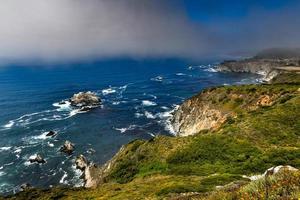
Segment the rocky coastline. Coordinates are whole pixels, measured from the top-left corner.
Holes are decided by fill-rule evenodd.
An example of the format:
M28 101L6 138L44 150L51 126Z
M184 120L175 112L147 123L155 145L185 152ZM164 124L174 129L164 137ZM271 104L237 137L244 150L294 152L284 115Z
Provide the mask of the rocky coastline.
M227 199L250 195L247 188L262 181L278 180L278 184L286 183L295 189L290 191L300 192L299 185L293 183L300 180L298 156L300 154L298 129L300 102L300 75L297 70L299 62L293 58L276 60L257 57L240 61L227 61L220 64L218 70L224 72L241 72L263 74L268 84L236 86L225 86L206 89L182 103L174 113L172 121L177 137L158 136L148 141L136 140L124 145L114 157L103 166L98 166L80 154L75 160L76 168L81 170L85 188L92 188L92 190L81 188L53 188L46 191L29 187L14 196L6 197L13 199L27 199L34 194L35 199L41 199L47 194L49 198L55 197L56 193L62 194L61 198L71 197L82 198L121 199L149 198L154 199L187 199L191 198L204 199L217 199L218 195ZM101 100L89 93L79 93L70 99L72 105L83 109L101 105ZM265 197L270 194L277 194L275 189L263 186L255 191L255 195L261 194ZM67 154L72 153L75 145L67 141L61 150ZM287 195L293 195L281 185ZM296 67L296 71L289 70L291 66ZM259 174L255 179L253 174ZM51 132L49 136L57 134ZM289 183L289 179L295 181ZM290 177L287 181L285 177Z
M267 49L250 58L243 59L239 60L229 60L221 62L217 67L216 70L220 72L228 72L245 73L249 73L258 74L263 76L262 81L267 82L271 81L274 78L280 73L285 72L293 71L300 72L300 55L299 50L289 51L284 50L280 49Z

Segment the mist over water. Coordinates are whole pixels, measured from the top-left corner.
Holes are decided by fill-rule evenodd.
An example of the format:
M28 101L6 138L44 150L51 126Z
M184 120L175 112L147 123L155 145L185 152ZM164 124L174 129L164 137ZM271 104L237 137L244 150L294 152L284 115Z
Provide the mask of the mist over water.
M69 65L58 65L50 68L38 67L11 66L1 69L0 78L0 137L0 193L8 193L18 190L18 186L23 183L28 183L38 187L47 187L60 184L65 185L78 186L82 184L79 171L75 170L74 161L76 155L83 154L89 159L99 164L103 164L113 156L121 146L135 139L149 139L158 134L169 135L173 134L170 122L172 110L185 99L194 95L202 89L207 87L228 84L240 84L252 82L256 82L257 76L246 74L217 73L213 69L214 61L209 61L194 63L190 61L173 59L165 60L147 60L135 61L127 59ZM68 98L81 91L93 91L102 99L103 105L89 112L81 112L67 105L61 105L57 103ZM69 140L75 144L75 153L71 156L67 156L58 151L65 140ZM47 162L42 165L28 163L29 157L38 153L42 155ZM52 130L58 133L54 138L46 137L47 132Z

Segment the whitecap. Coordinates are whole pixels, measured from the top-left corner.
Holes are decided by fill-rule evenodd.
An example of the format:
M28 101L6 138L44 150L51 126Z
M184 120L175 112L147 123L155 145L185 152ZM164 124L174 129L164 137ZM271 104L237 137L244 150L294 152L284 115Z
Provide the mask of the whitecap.
M5 172L1 171L0 172L0 177L6 174Z
M18 154L21 153L22 149L20 148L18 148L14 150L14 153Z
M13 120L11 120L6 124L2 126L7 129L8 129L12 127L15 123Z
M142 117L143 116L145 115L141 113L136 112L138 113L135 113L135 117L138 118Z
M156 117L151 113L147 111L145 111L144 116L145 114L146 118L151 119L155 119Z
M111 103L114 105L118 105L122 102L118 101L116 101Z
M68 111L72 109L71 107L71 103L68 101L60 101L62 102L58 102L51 104L55 107L58 107L57 111Z
M177 76L185 76L187 74L181 73L176 73Z
M129 127L123 128L115 128L115 130L117 130L121 132L121 133L125 133L126 131L133 130L138 126L136 125L130 125Z
M155 102L147 100L143 100L142 103L143 106L156 106L157 104Z
M219 71L215 68L211 67L204 70L205 71L213 73L215 73Z
M111 94L116 92L116 90L112 88L106 88L108 89L103 89L102 92L103 95L106 95Z
M50 137L47 136L48 132L43 132L42 134L35 136L30 137L35 140L44 140Z
M169 108L165 106L160 107L165 110L168 110Z
M74 173L74 177L73 175L72 178L70 181L73 183L74 187L82 187L84 184L83 180L80 178L82 175L82 171L76 167L77 166L73 164L71 167Z
M47 143L49 147L54 147L54 144L49 142Z
M163 81L163 77L161 76L156 76L156 77L149 79L153 81L162 82Z
M174 135L176 135L176 131L174 129L172 122L173 113L179 108L179 105L173 105L173 109L169 110L170 111L163 112L156 114L156 118L157 117L161 119L159 122L160 123L164 126L165 130Z
M59 183L63 184L67 184L67 181L65 180L68 176L67 172L62 170L64 173L62 177L59 182ZM60 167L60 169L61 169L61 168Z
M0 152L5 151L7 151L11 149L13 147L0 147Z

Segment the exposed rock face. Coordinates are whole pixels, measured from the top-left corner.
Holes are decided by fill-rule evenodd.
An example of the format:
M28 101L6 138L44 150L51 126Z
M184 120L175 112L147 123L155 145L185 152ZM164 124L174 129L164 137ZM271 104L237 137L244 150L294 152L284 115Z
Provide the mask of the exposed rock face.
M284 170L289 171L298 171L298 169L288 165L285 166L281 165L280 166L272 167L266 170L263 174L259 175L255 175L250 177L244 176L244 178L248 178L252 181L267 177L267 176L274 175Z
M86 107L90 107L90 108L98 106L101 104L101 100L100 99L96 94L89 91L87 92L80 92L76 94L74 94L72 98L70 100L72 106L79 107L83 109L86 109Z
M84 187L89 188L94 188L98 186L101 182L103 182L101 174L101 169L94 164L89 162L83 155L81 155L77 157L75 161L76 168L82 171L82 175L81 177L84 181Z
M225 113L211 107L203 102L196 101L191 99L183 103L175 113L173 120L174 129L178 136L186 136L195 134L203 130L210 129L216 129L222 124L226 121L227 117L231 115L231 113Z
M37 154L35 155L30 157L29 160L30 163L34 163L43 164L47 162L42 158L42 156L38 154Z
M83 155L79 155L76 159L75 161L76 167L77 169L84 170L88 165L89 164L87 160Z
M60 151L65 153L69 155L71 155L73 153L74 149L74 144L69 141L65 141L64 145L60 148Z
M288 98L290 94L274 89L272 91L268 85L261 87L257 87L253 86L240 86L222 87L207 89L182 103L174 113L173 115L172 122L173 128L177 136L187 136L196 134L203 130L217 130L228 120L234 120L237 116L239 114L243 112L253 111L262 107L271 106L280 101Z

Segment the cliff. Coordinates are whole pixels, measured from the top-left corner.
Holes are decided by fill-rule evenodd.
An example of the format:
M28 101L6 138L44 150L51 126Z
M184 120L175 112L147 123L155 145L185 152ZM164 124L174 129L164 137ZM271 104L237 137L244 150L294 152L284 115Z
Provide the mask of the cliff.
M8 198L9 199L193 199L239 199L243 197L250 199L264 198L268 197L275 199L281 198L288 199L299 197L300 193L299 183L300 177L300 170L284 170L277 173L275 169L271 172L265 173L266 170L278 165L288 165L300 169L300 134L300 75L296 73L285 73L276 77L271 84L217 87L205 90L183 103L175 114L174 120L177 124L180 136L189 135L185 137L158 136L150 140L135 140L121 148L114 158L92 175L97 181L98 186L92 189L78 188L29 189ZM294 169L289 167L283 167L287 169Z
M229 72L250 73L259 74L264 76L263 80L267 82L271 80L281 72L292 71L296 71L300 72L300 49L268 49L258 53L255 57L239 60L231 60L225 61L221 63L217 66L217 70L223 72Z

